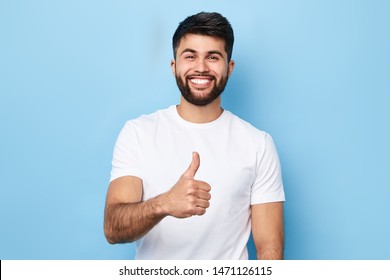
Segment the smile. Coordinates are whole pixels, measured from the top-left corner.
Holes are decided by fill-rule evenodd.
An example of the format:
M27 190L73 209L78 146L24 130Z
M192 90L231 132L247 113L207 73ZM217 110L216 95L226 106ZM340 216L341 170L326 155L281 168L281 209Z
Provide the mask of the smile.
M190 79L191 82L198 85L202 85L206 84L210 82L210 79Z
M193 85L199 89L203 88L207 88L211 85L210 84L214 79L213 77L209 76L192 76L194 77L189 77L189 79L188 79L191 83Z

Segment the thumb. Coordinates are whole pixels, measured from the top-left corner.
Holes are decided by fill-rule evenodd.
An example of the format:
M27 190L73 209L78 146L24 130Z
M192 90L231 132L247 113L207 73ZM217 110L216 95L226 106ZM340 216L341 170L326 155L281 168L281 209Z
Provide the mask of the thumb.
M192 155L192 161L190 165L183 175L190 178L194 178L197 171L200 165L200 157L198 153L197 152L193 152Z

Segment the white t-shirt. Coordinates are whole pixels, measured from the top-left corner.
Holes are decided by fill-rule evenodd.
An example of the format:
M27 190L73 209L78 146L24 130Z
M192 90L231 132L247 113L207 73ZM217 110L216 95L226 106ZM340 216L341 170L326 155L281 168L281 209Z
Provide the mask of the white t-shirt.
M209 123L201 124L190 123L179 116L174 105L168 108L127 122L119 135L115 146L112 164L111 181L122 176L136 176L143 180L143 200L147 200L169 190L178 180L191 163L193 150L200 154L200 166L194 178L211 184L211 195L210 206L204 215L181 219L169 216L165 218L137 242L136 259L247 259L248 255L246 246L251 230L250 220L251 216L250 205L284 200L284 192L278 156L272 138L266 133L259 130L226 110L218 119Z

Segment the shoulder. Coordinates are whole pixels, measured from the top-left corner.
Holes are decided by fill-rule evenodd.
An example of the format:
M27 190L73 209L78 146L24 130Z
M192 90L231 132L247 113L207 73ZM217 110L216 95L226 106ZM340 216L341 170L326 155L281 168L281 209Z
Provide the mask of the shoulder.
M173 106L171 106L171 107L159 110L149 114L144 114L134 119L128 120L125 124L125 128L130 129L136 129L152 127L164 120L165 120L169 119L172 113L172 110Z
M232 128L234 132L240 135L248 140L252 140L256 142L261 142L272 141L272 138L269 133L260 129L259 129L253 125L249 122L228 111L227 110L231 124Z

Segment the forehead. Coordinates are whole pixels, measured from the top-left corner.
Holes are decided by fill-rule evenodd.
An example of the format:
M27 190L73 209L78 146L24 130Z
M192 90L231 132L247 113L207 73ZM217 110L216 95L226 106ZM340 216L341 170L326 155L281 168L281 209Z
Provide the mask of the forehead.
M212 51L219 51L225 53L226 53L225 48L225 43L223 39L216 37L209 36L205 35L191 34L187 34L181 38L177 51L178 55L180 55L181 50L190 49L195 50L195 51L200 53Z

